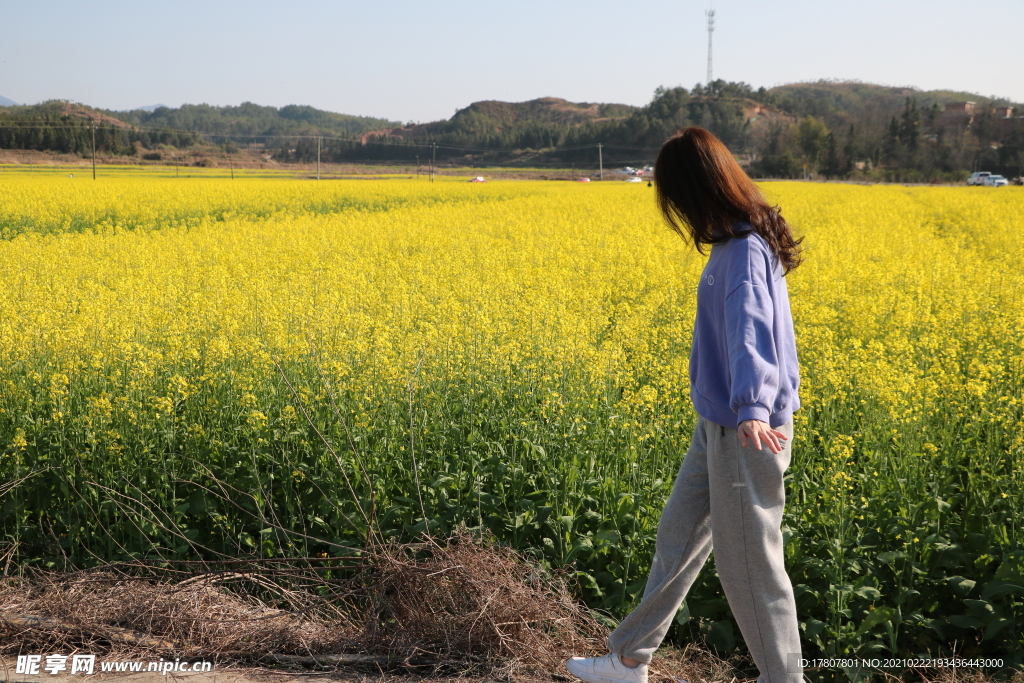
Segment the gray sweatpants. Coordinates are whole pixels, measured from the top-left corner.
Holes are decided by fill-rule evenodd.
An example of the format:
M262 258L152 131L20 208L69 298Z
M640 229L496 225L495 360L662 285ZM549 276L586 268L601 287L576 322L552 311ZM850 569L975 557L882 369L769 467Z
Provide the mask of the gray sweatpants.
M648 663L664 638L682 602L712 550L723 589L746 644L760 672L758 683L802 683L803 675L798 661L801 651L795 601L791 582L785 570L781 526L785 497L783 474L791 462L792 421L776 429L788 437L779 453L774 455L764 442L758 451L750 438L745 448L740 446L737 431L699 417L695 432L660 520L652 566L641 603L611 632L607 642L610 651Z

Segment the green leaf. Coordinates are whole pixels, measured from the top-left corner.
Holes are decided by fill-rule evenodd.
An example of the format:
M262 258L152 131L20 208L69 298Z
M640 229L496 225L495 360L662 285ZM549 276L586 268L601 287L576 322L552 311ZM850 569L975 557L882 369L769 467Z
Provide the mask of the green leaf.
M820 601L820 596L814 591L806 585L802 584L793 585L794 595L798 608L803 611L808 611L816 607Z
M1022 563L1020 555L1015 552L1007 559L1002 562L995 573L995 578L1019 584L1024 583L1024 572L1022 572Z
M1002 581L997 579L985 584L981 595L982 599L988 599L997 595L1008 593L1024 592L1024 588L1016 584Z
M942 639L946 638L943 628L945 622L940 619L924 619L921 623L927 628L934 632Z
M877 554L877 559L882 562L888 564L892 563L896 560L905 558L905 553L901 551L888 551Z
M707 638L707 642L721 654L732 652L735 646L735 637L731 620L721 620L713 623Z
M821 633L825 630L826 624L818 619L808 618L799 624L807 638L813 638Z
M584 554L589 554L587 551L593 550L593 544L591 538L587 536L573 538L571 549L565 561L567 563L571 562L577 555Z
M986 625L985 630L985 634L982 639L983 641L991 639L1005 627L1013 624L1013 620L1002 617L997 617L995 620Z
M624 494L619 499L616 514L617 519L621 519L631 512L633 508L633 500L632 495Z
M576 574L576 578L580 585L586 588L599 591L599 587L597 581L591 574L577 570Z
M862 586L853 591L855 594L868 600L876 600L882 597L882 593L874 587L868 586Z
M618 626L618 622L606 614L594 610L590 610L590 614L594 617L593 618L607 628L613 630Z
M995 615L995 611L993 605L987 601L975 599L965 599L963 602L970 614L984 621L988 621Z
M980 629L983 625L979 619L965 615L954 615L947 618L947 622L957 627L969 629Z
M958 576L947 577L947 582L951 585L956 593L961 596L965 596L975 587L976 583L975 581Z
M455 480L453 477L447 475L443 475L433 482L429 488L436 490L441 488L445 485Z
M691 618L689 607L684 599L681 608L677 612L675 619L678 624L683 625L687 623Z
M898 616L896 610L890 607L880 607L869 611L867 615L862 621L856 632L859 637L879 624L892 621L898 621Z

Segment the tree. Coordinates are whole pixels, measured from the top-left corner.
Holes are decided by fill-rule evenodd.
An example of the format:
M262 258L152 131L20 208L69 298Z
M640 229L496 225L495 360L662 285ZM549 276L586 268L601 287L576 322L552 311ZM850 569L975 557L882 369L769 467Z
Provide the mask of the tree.
M829 130L821 120L807 115L800 123L798 131L800 146L807 160L813 165L817 165L825 149L829 134Z
M886 160L891 160L895 158L899 149L900 141L900 130L899 123L894 115L890 121L885 139L882 147L882 151ZM880 158L876 160L876 165L882 160Z
M846 142L843 148L843 161L842 165L845 172L849 172L853 170L855 162L860 154L859 145L856 136L854 123L851 123L848 132Z
M899 126L899 140L908 149L915 152L917 148L921 122L921 115L916 103L916 98L908 97L901 117L901 122Z
M825 146L825 159L822 166L822 170L827 180L839 174L839 157L837 151L837 146L834 134L829 132L826 139Z

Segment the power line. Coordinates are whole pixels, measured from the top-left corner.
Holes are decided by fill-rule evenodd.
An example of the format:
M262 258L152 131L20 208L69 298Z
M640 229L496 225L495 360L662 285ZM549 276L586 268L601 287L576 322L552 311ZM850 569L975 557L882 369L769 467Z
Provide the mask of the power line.
M377 136L369 138L303 134L266 134L207 132L167 128L120 127L109 125L91 125L97 130L131 133L171 133L213 138L219 137L228 138L321 140L358 143L365 146L375 144L393 146L400 146L457 150L473 152L501 152L518 148L469 146L438 142L415 142L400 138L387 138L381 139ZM7 121L0 119L0 128L22 129L39 128L58 130L86 130L90 128L88 123L77 125L55 125L35 122ZM537 151L570 151L595 148L598 143L576 145L556 146L541 148ZM611 148L615 146L605 146Z
M643 158L613 160L618 164L645 164L660 148L652 147L594 143L546 147L525 151L522 147L472 146L440 142L428 139L420 142L408 139L373 136L346 137L337 135L224 133L164 128L126 127L87 121L80 124L38 122L39 120L5 120L0 117L0 129L90 130L92 138L91 153L95 167L97 150L96 131L130 134L171 134L203 138L214 144L219 137L225 144L239 138L253 140L277 140L316 141L317 176L319 180L321 159L324 141L367 148L378 146L394 151L408 150L430 150L430 174L432 180L435 173L437 150L444 150L467 153L515 155L513 159L493 160L494 165L506 166L511 163L521 167L558 168L564 166L565 161L541 161L536 156L557 154L598 148L598 174L603 179L603 151L607 150L647 156ZM369 158L361 161L368 163L402 162L401 158ZM474 166L487 166L487 159L476 159ZM355 159L345 159L349 163L360 163ZM178 159L175 155L176 174Z

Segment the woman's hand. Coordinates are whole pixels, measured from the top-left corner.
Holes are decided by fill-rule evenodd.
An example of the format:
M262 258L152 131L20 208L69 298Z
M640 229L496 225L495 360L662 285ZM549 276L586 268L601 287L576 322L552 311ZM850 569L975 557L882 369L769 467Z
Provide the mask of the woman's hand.
M773 429L765 422L758 420L748 420L743 422L738 426L737 431L740 441L742 447L747 447L747 438L753 438L756 449L761 450L761 440L767 445L773 454L779 453L782 449L784 445L780 445L779 440L785 441L788 438L783 433Z

